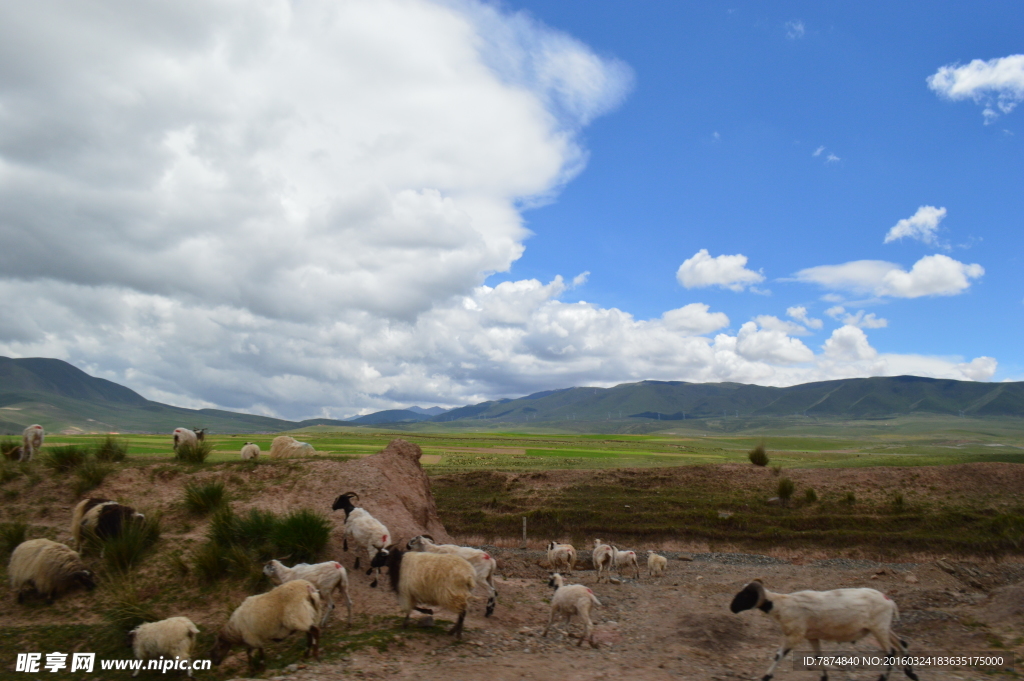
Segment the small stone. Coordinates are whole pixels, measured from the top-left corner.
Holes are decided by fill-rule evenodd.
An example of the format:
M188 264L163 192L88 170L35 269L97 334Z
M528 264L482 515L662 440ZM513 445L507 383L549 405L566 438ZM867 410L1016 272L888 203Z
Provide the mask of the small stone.
M609 583L619 585L623 583L621 579L614 577L610 577L609 579Z
M693 561L694 559L692 555L688 553L680 553L678 557L678 560L685 561Z
M518 632L518 634L523 635L531 635L533 634L532 630L528 627L522 627Z
M299 668L298 664L293 663L285 667L285 672L289 673L293 673L297 672Z
M531 649L528 647L526 648L524 648L523 652L529 654L527 653L531 653Z
M911 584L915 584L919 582L918 578L912 573L908 573L904 578L906 582Z

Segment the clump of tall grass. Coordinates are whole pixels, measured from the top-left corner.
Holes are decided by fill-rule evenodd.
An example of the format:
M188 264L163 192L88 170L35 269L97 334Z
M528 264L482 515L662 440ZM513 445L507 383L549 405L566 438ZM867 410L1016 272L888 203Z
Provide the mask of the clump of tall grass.
M176 460L188 463L203 463L213 450L213 443L204 440L196 443L188 443L180 444L175 453Z
M9 556L18 545L26 541L27 537L28 524L23 521L0 524L0 556L5 557Z
M22 472L17 465L5 459L0 459L0 484L4 484L20 476Z
M295 562L313 562L321 555L329 540L332 527L331 522L321 513L308 509L300 509L290 513L276 523L272 539L279 555L287 555Z
M20 452L21 442L18 441L12 438L7 437L0 440L0 459L9 460L17 460L20 456Z
M102 642L110 649L121 649L125 644L126 636L130 631L141 624L165 619L167 615L155 607L152 599L141 597L131 580L121 581L120 576L109 580L104 580L106 586L110 587L111 596L100 612L106 625L101 631Z
M851 506L855 505L856 501L856 494L852 491L848 491L844 498L844 502L848 505Z
M795 490L795 485L791 479L787 478L781 478L778 483L777 492L778 497L785 503L790 500Z
M891 495L891 503L893 511L898 513L904 511L906 506L905 498L902 492L896 491Z
M79 467L87 461L90 451L88 447L77 445L68 445L66 446L49 448L46 454L43 458L43 464L57 473L65 473Z
M224 483L216 481L202 483L198 482L190 482L185 485L184 492L184 504L188 512L199 515L205 515L223 507L228 500Z
M135 519L126 521L117 536L103 539L101 543L103 557L109 571L125 573L140 562L145 555L160 537L160 513L155 513L143 519Z
M99 461L111 463L122 462L127 456L129 446L127 441L108 435L102 442L97 445L95 452L95 458Z
M804 495L804 499L806 503L810 504L814 503L818 501L818 496L813 488L807 488Z
M762 467L767 466L769 459L765 448L763 444L759 444L748 452L748 457L752 464Z
M87 460L75 469L75 474L77 479L73 487L76 496L80 496L100 485L108 474L112 472L113 468L109 465L96 460Z

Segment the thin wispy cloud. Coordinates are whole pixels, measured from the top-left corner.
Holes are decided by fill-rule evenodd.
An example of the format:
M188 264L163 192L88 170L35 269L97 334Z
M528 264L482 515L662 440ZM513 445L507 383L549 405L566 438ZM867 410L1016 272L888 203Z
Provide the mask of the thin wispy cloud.
M812 154L812 157L817 157L821 155L825 150L825 146L818 146Z
M805 24L800 20L794 20L785 22L784 26L786 37L791 40L803 38L806 32Z
M877 260L860 260L837 265L818 266L801 270L794 276L795 280L815 284L830 290L848 291L855 294L868 294L882 297L913 298L928 296L948 296L961 294L970 288L971 281L984 275L985 269L980 264L966 264L940 254L923 257L908 271L894 263Z

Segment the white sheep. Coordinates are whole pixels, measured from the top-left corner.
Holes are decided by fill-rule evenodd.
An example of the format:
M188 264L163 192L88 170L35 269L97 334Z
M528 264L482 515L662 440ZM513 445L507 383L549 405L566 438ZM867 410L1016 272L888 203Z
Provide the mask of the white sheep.
M13 552L8 567L8 575L18 603L23 603L25 587L30 587L46 598L47 602L52 602L55 595L77 584L91 590L95 585L93 573L85 568L78 553L67 546L47 539L34 539L20 543Z
M348 492L337 497L332 506L332 510L344 509L346 515L343 545L343 550L348 551L348 542L350 538L360 547L366 551L368 559L372 562L380 555L387 556L389 546L391 542L391 535L387 527L364 509L353 505L352 498L360 499L356 492ZM365 574L369 575L376 569L376 573L370 587L377 587L380 569L371 566ZM360 556L357 555L354 565L354 569L360 569Z
M603 574L607 571L608 573L607 577L610 577L610 573L613 566L614 550L610 545L605 544L599 539L595 539L593 553L592 552L594 566L597 573L597 581L600 582Z
M783 631L784 639L762 681L769 681L778 663L794 648L805 640L809 641L816 657L821 655L820 641L853 642L871 634L886 655L896 655L898 650L906 653L907 645L891 629L892 621L899 618L896 603L875 589L863 588L849 588L826 591L802 591L785 594L771 592L764 588L761 580L754 580L745 586L733 599L730 608L733 614L756 607L778 622ZM919 678L908 665L903 672L914 681ZM879 681L886 681L893 667L889 663ZM823 670L821 681L827 681L827 671Z
M247 442L241 449L241 460L257 460L261 453L260 447L256 444Z
M189 660L199 630L189 618L179 616L139 625L129 633L128 638L136 659L143 661L162 658ZM191 665L188 665L186 675L192 677ZM138 676L141 666L132 676Z
M648 559L647 563L649 570L649 576L661 576L665 571L667 564L667 558L656 553L652 550L647 550Z
M433 614L431 610L417 607L421 604L441 607L458 614L458 620L449 632L461 639L466 613L476 582L476 572L466 560L454 554L419 552L405 552L393 546L387 554L378 554L371 564L379 568L387 565L392 589L398 593L400 608L405 617L403 627L407 626L412 610Z
M42 426L38 424L33 424L24 429L23 434L23 442L20 459L22 461L30 461L33 457L41 448L43 444L45 434Z
M567 574L571 577L576 561L576 551L572 544L564 544L553 541L548 544L547 551L547 560L552 570L560 573L564 567Z
M248 597L234 611L228 621L220 631L210 655L213 665L219 665L234 646L242 645L246 647L247 660L250 666L254 665L252 650L256 650L260 661L265 663L265 646L272 641L279 641L295 632L305 632L307 640L306 658L311 653L319 661L319 644L320 630L317 624L320 607L320 598L316 586L305 580L294 580L281 585L266 593Z
M199 439L198 435L195 431L185 428L178 427L173 432L173 448L175 452L180 447L185 446L194 448L198 446Z
M555 591L551 601L551 610L548 623L542 635L544 638L558 616L565 616L567 632L572 616L577 616L584 625L584 631L577 645L581 646L583 641L587 640L592 647L598 647L593 637L594 625L590 617L591 607L602 605L590 588L577 584L565 585L561 574L553 573L549 582L549 586L554 587Z
M145 516L131 507L122 505L112 500L97 498L89 498L80 502L74 509L71 527L71 533L77 550L81 551L86 537L93 536L100 539L105 539L118 536L127 522L144 520Z
M346 569L339 563L332 561L313 564L301 563L289 568L276 560L272 560L263 567L264 574L276 585L299 579L305 579L316 586L321 600L322 615L319 627L324 628L334 608L333 593L336 589L342 592L346 600L349 627L352 623L352 602L349 591L349 586Z
M483 550L451 544L435 544L431 535L420 535L410 540L407 545L407 550L436 553L446 553L460 556L472 565L476 574L476 583L488 593L485 613L485 617L490 617L495 610L497 593L494 583L494 578L497 568L497 562L495 558Z
M617 571L621 575L623 570L632 568L634 575L634 579L638 579L640 576L638 561L635 551L629 550L623 551L612 545L613 556L612 561Z

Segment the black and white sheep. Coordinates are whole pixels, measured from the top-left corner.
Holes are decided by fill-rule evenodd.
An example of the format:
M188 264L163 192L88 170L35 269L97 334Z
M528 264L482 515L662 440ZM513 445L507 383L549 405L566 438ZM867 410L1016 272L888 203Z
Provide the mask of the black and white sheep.
M899 619L896 603L875 589L865 588L849 588L826 591L802 591L784 594L767 591L760 580L754 580L745 586L733 599L730 608L733 614L756 607L781 625L784 639L762 681L769 681L778 663L793 649L805 640L809 641L816 656L821 654L820 641L853 642L871 634L886 655L895 655L898 651L906 653L907 644L891 630L893 619ZM903 671L912 680L919 678L908 665ZM886 681L892 669L890 663L878 681ZM827 681L827 671L823 670L821 681Z
M78 553L66 545L46 539L34 539L20 543L13 552L8 567L8 571L11 587L15 591L18 603L23 602L26 587L32 588L51 603L55 595L75 585L79 585L91 590L95 587L94 575L84 565Z
M634 574L634 579L638 579L640 576L638 561L635 551L629 550L623 551L612 545L612 563L621 576L624 570L632 569Z
M257 444L248 442L243 445L240 452L242 460L257 460L261 453L260 447Z
M665 571L667 564L667 558L658 554L652 550L647 550L648 559L647 563L649 570L649 576L661 576Z
M567 630L572 617L577 616L584 625L584 630L577 645L581 646L584 640L588 641L592 647L598 647L593 637L594 625L590 617L590 613L593 606L601 606L600 602L590 588L577 584L565 584L562 575L558 573L552 573L548 585L556 589L551 601L551 608L549 620L541 637L545 637L558 616L565 618Z
M476 583L488 593L485 616L490 617L495 610L497 592L494 583L494 578L497 568L497 562L495 558L483 550L451 544L435 544L431 535L419 535L408 542L407 549L413 551L437 553L445 553L459 556L468 561L473 567L476 574Z
M199 440L197 433L193 430L179 427L173 431L173 448L176 452L179 447L186 446L197 447Z
M92 536L102 540L119 536L126 523L145 520L145 516L131 507L123 505L111 500L98 498L89 498L80 502L74 509L71 527L71 533L77 550L81 551L85 539Z
M576 557L576 551L572 544L565 544L552 541L547 545L547 559L550 567L553 571L561 573L564 570L570 577L575 567Z
M256 650L260 661L265 663L265 646L272 641L279 641L296 632L305 632L307 640L306 658L311 653L319 661L319 645L320 629L318 625L320 602L318 590L313 584L305 580L294 580L281 585L266 593L248 597L234 611L228 621L220 631L210 655L213 665L219 665L234 646L245 646L249 666L254 666L252 651Z
M294 580L303 579L315 585L320 596L322 613L319 627L324 628L334 608L333 593L336 589L341 591L346 600L349 627L352 623L352 602L349 591L349 586L346 569L339 563L332 561L313 564L300 563L290 568L283 565L280 561L272 560L264 565L263 572L273 584L280 585Z
M607 572L606 578L610 578L610 574L614 563L614 549L609 545L605 544L599 539L595 539L592 555L593 562L597 575L597 581L600 582L605 572Z
M21 461L31 461L34 455L39 452L43 444L45 433L43 427L38 424L33 424L24 429L23 434L23 441L20 458Z
M354 506L352 498L360 499L356 492L348 492L337 497L332 506L332 510L344 510L346 518L343 550L348 552L348 542L350 538L367 553L368 561L374 562L382 555L386 558L391 540L391 535L387 527L363 508ZM370 586L376 588L379 577L379 569L371 566L365 574L370 575L376 568L376 574ZM354 569L360 569L360 556L357 555L354 565Z
M446 609L458 614L458 620L449 632L461 639L469 601L476 583L476 573L472 565L459 555L452 554L405 551L392 547L388 554L378 554L371 563L375 567L388 566L391 587L398 595L401 612L406 616L402 627L407 626L411 612L415 610L428 613L433 612L418 606L431 605Z
M128 640L136 659L143 661L163 658L189 660L199 630L193 622L185 617L179 616L139 625L128 634ZM187 671L187 676L192 677L190 664ZM138 676L141 667L132 676Z

